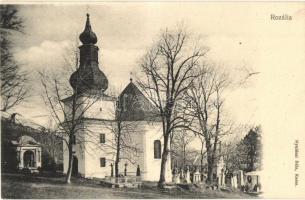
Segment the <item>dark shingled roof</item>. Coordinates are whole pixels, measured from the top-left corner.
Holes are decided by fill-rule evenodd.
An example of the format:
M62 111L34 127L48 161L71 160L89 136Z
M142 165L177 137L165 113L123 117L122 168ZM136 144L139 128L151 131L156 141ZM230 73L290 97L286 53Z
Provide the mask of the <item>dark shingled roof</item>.
M120 110L120 116L123 121L161 121L158 112L157 108L151 103L147 97L145 97L143 93L139 90L135 84L131 81L122 92L119 97L119 102L118 102Z

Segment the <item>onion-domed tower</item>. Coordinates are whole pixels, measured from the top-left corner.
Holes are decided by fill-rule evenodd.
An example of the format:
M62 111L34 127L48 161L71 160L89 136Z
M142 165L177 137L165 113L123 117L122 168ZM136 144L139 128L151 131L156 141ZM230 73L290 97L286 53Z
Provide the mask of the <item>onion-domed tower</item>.
M80 52L79 68L70 76L70 84L74 91L73 95L63 100L65 108L65 122L70 123L72 115L76 120L73 121L77 124L76 132L74 133L73 146L73 165L72 169L73 173L78 174L84 177L96 177L103 178L108 171L108 165L101 166L104 161L112 159L113 154L110 152L105 153L104 147L104 143L100 142L101 138L112 141L112 133L105 128L111 125L111 124L114 119L113 115L116 98L106 95L105 92L108 87L108 80L104 73L99 69L98 54L99 49L96 45L97 41L97 36L92 30L89 17L88 13L84 31L80 34L79 38L82 44L79 48ZM64 173L67 173L69 164L69 152L64 142L63 146L64 168Z
M80 61L78 70L73 73L70 78L70 83L76 93L81 94L79 93L96 94L104 93L108 86L108 80L104 73L99 69L98 56L98 52L99 48L95 44L97 43L97 39L96 35L92 30L90 22L89 14L87 14L87 19L84 31L80 34L79 38L82 43L83 44L79 47L80 51Z
M141 169L141 179L148 181L158 181L160 176L159 171L162 161L161 156L163 141L162 123L157 116L157 112L155 108L151 103L132 81L126 87L118 97L112 97L104 94L108 87L108 80L104 73L99 69L98 62L98 57L97 36L92 30L90 23L89 14L87 14L87 19L84 31L80 34L79 38L82 43L80 47L80 59L79 68L70 76L70 83L74 90L74 94L63 100L65 108L65 123L62 125L74 125L74 136L70 138L73 152L72 172L86 178L103 178L113 176L113 163L117 156L117 128L120 127L120 133L125 136L120 140L132 148L122 148L120 153L119 172L126 170L128 165L128 175L135 175ZM63 158L64 162L63 169L64 174L68 172L68 167L71 166L71 152L65 143L63 143ZM166 181L171 181L171 169L170 154L168 154L168 160L166 164Z

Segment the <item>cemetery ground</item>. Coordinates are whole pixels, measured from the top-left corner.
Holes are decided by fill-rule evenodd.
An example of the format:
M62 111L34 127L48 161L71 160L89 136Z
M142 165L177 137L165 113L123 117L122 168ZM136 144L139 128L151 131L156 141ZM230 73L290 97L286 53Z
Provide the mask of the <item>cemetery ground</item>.
M135 199L158 198L241 198L243 199L256 197L237 191L232 192L224 191L215 191L211 190L199 191L192 191L181 189L167 189L161 190L156 187L156 183L152 183L144 182L141 188L110 188L102 187L97 180L91 180L73 177L70 184L64 184L65 176L38 175L38 176L20 174L2 173L1 184L1 197L10 199L19 198L25 199L32 198L39 199L43 198L48 199L61 198L78 199L89 198L91 199L96 198L100 199L119 198L131 198Z

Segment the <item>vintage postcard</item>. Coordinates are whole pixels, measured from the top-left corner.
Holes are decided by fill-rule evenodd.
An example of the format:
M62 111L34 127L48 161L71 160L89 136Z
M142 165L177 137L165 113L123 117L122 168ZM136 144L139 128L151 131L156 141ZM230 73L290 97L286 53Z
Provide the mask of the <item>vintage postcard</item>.
M270 2L136 1L69 1L65 2L5 1L0 4L1 92L1 199L108 199L185 198L189 199L224 198L234 199L269 198L305 198L305 6L305 2Z

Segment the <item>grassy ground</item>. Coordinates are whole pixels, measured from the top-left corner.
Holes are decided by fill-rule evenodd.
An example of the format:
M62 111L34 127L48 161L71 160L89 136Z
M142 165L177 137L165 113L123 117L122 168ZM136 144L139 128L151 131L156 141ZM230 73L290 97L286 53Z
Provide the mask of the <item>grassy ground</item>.
M143 199L150 198L253 198L252 196L239 192L228 192L205 190L207 191L198 192L182 190L160 190L155 187L154 184L144 184L142 188L117 188L113 189L100 186L98 181L90 180L79 178L72 178L72 183L68 185L64 183L64 177L35 177L18 174L2 174L1 185L1 194L2 198L20 198L25 199L30 198L41 199L46 198L50 199L57 198L82 199L87 198L93 199L96 198L102 199L109 198L139 198Z

